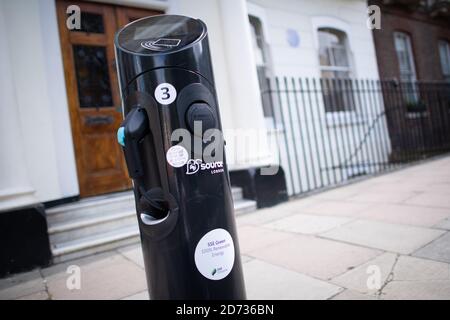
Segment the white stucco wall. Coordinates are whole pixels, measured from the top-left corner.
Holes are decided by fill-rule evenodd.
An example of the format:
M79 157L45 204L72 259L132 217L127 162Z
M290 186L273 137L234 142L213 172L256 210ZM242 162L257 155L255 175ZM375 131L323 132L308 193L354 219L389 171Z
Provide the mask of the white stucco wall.
M22 128L21 130L20 116L17 104L16 91L14 87L12 70L11 65L11 58L8 46L2 45L0 49L0 146L1 150L0 155L0 211L14 207L39 201L34 196L34 190L31 185L28 175L28 169L26 163L26 156ZM1 39L7 39L7 34L4 3L0 1L0 35Z
M367 11L366 1L360 0L322 0L318 1L304 0L248 0L248 2L260 6L265 12L265 21L267 33L266 37L271 51L274 72L276 76L320 77L318 55L317 28L324 26L340 28L347 32L348 39L354 64L355 77L364 78L378 79L378 73L375 50L371 31L366 27ZM300 37L300 44L296 49L289 46L286 33L288 29L296 30Z
M12 117L16 114L18 130L20 130L21 139L16 147L23 150L23 163L19 164L20 168L26 175L36 200L40 202L71 196L78 193L69 118L65 93L64 81L54 5L54 1L48 0L19 0L15 1L2 1L1 6L5 27L4 48L8 51L10 72L0 74L2 81L8 82L15 98L3 105L6 115ZM20 173L7 167L7 179L15 181ZM2 154L2 162L14 160L14 155L6 152ZM2 127L2 135L9 138L13 135Z
M311 92L312 100L302 100L302 93L283 92L279 98L275 96L275 109L281 106L282 112L278 111L277 122L273 125L277 130L271 131L270 135L278 134L278 146L272 146L273 154L280 150L280 162L285 172L289 194L302 192L317 188L322 182L327 185L335 183L327 173L330 167L342 165L362 141L371 148L380 143L387 146L376 159L367 152L358 152L358 158L362 161L382 162L386 160L390 149L389 138L385 122L376 120L383 107L382 99L378 99L372 111L366 106L357 104L355 111L329 113L325 112L321 94L315 95ZM320 78L319 47L317 30L322 27L336 28L347 33L350 63L352 67L351 78L368 79L379 79L374 43L371 30L367 28L367 3L363 0L320 0L316 1L306 0L248 0L250 14L260 19L268 49L269 58L269 67L273 76L280 77L280 89L284 91L284 81L283 77L287 77L289 86L292 90L291 76L295 78L297 90L299 78ZM380 168L355 165L355 169L335 172L339 179L344 180L350 176L362 172L371 173ZM299 36L299 44L296 48L289 45L287 30L294 30ZM306 185L309 176L310 181L314 177L321 177L316 182ZM356 134L350 139L344 139L350 132ZM314 84L309 82L312 91ZM307 89L303 81L303 90ZM368 138L364 139L367 132Z

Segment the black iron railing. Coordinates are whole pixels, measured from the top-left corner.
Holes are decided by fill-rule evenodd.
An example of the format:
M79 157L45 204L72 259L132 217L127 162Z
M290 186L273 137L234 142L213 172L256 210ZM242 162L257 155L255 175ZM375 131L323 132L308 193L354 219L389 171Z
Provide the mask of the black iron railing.
M289 194L294 195L333 185L337 185L355 177L381 172L409 162L450 151L450 84L441 82L415 82L383 81L352 79L308 79L276 78L267 82L267 89L261 92L266 115L271 124L270 135L278 150L281 164L286 173Z

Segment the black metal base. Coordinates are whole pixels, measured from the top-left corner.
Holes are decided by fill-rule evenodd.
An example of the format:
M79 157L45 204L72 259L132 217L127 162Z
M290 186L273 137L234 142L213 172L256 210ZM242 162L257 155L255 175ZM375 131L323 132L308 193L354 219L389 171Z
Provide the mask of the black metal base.
M257 207L260 208L269 207L288 200L287 190L285 178L284 170L280 167L276 175L261 175L261 168L252 168L244 170L231 171L230 174L231 184L242 188L244 197L250 199L257 201Z
M15 209L14 210L0 213L0 241L1 245L0 254L0 278L12 273L21 272L30 270L36 267L48 266L51 261L51 254L44 206L41 204Z

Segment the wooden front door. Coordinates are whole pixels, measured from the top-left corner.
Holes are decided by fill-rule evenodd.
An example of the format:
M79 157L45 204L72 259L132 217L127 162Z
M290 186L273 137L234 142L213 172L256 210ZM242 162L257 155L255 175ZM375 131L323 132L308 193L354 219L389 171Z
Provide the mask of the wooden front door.
M67 92L79 183L81 197L96 195L129 189L131 186L122 152L116 140L116 132L122 120L118 82L115 65L114 42L114 36L117 30L126 24L136 19L162 13L157 11L143 10L89 2L57 1L58 21L64 67ZM66 23L69 16L66 9L71 5L79 6L81 14L81 28L77 30L69 30Z

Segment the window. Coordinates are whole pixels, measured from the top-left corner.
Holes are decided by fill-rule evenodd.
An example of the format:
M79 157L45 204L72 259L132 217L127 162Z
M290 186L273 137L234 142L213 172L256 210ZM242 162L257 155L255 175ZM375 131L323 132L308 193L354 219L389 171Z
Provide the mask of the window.
M352 87L350 78L352 74L352 70L350 62L350 58L346 33L336 29L328 28L318 28L319 52L319 57L321 73L321 77L325 79L332 79L327 81L323 93L325 109L328 112L350 111L354 110L354 103Z
M77 83L80 108L91 108L108 107L113 106L113 97L111 89L110 78L106 49L106 47L101 46L79 45L73 45L73 54L75 65Z
M252 35L253 49L255 57L259 86L261 91L262 99L263 112L265 117L272 117L272 110L270 96L267 91L269 90L268 83L268 78L270 78L270 73L268 65L269 60L267 50L267 46L265 42L261 21L257 17L249 16L250 27Z
M410 37L408 34L401 32L394 32L394 38L395 48L397 56L398 61L400 78L401 84L401 89L408 108L414 109L414 105L418 103L418 93L416 89L416 74L414 60L411 43Z
M80 22L81 24L80 29L74 29L70 31L75 32L80 32L93 33L104 34L105 32L103 16L102 14L93 13L89 12L82 11L81 13Z
M401 32L397 32L394 34L395 44L395 48L397 55L399 65L400 77L401 81L416 81L416 74L414 64L414 59L413 57L411 43L409 35Z
M448 82L450 82L450 44L448 41L442 40L440 41L439 42L439 51L441 64L442 72L444 79Z

